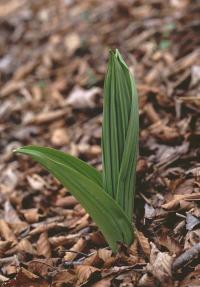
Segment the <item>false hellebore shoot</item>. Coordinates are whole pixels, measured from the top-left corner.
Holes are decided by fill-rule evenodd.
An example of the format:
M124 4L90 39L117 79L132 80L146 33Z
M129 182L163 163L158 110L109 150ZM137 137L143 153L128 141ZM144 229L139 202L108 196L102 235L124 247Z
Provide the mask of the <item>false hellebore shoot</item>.
M71 192L90 215L104 236L112 250L116 253L118 241L130 245L133 240L133 233L132 218L135 186L136 162L137 158L139 125L138 114L138 103L134 80L131 75L126 64L117 49L116 52L110 51L107 74L105 79L104 90L103 122L102 137L103 174L79 159L51 148L35 146L28 146L17 149L15 152L29 155L46 169L60 181Z

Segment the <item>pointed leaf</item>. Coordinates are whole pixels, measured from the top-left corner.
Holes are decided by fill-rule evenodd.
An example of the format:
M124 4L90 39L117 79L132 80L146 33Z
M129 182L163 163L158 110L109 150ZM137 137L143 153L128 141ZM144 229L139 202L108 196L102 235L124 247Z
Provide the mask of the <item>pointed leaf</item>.
M69 157L73 165L69 161L68 155L53 149L43 147L29 146L29 147L20 148L16 152L29 155L55 176L65 187L69 188L71 192L91 216L102 232L113 251L116 251L117 247L117 242L123 242L128 245L132 242L133 238L132 225L121 208L102 188L98 182L99 180L97 175L92 170L92 177L90 167L87 167L87 172L82 170L82 162L78 159Z
M135 175L137 155L138 145L139 121L138 110L138 101L134 81L129 71L127 66L117 50L114 54L111 50L109 60L108 69L105 81L104 92L103 128L102 137L103 161L103 184L106 192L110 194L113 198L117 200L130 219L132 217L135 183Z

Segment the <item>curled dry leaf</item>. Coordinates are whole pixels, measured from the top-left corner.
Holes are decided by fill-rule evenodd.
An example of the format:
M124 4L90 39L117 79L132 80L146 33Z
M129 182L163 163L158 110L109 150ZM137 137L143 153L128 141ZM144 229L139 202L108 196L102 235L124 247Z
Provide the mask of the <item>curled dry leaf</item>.
M17 242L17 238L16 237L12 230L6 222L5 220L1 219L0 220L0 233L5 240L13 242Z
M150 260L150 264L147 265L147 270L157 279L163 284L169 284L171 283L172 267L173 258L166 252L161 252L156 248L155 244L151 243L151 249Z
M21 222L21 221L16 211L13 207L9 201L6 201L4 207L4 218L7 223L17 223Z
M48 234L45 232L41 234L37 242L37 250L39 255L42 255L47 258L51 258L51 248L50 243L48 238Z
M189 249L196 244L200 242L200 229L195 229L197 230L189 231L186 235L184 247L185 251L187 249Z
M76 286L80 286L81 284L85 284L89 282L90 281L95 281L101 278L101 273L100 269L98 269L94 267L86 265L81 265L76 267L77 277L78 275L78 281L76 285Z
M44 179L38 175L36 174L34 174L30 176L27 176L27 180L32 189L36 191L41 191L44 187L46 185Z
M73 32L69 34L65 37L64 42L64 44L66 48L69 55L71 55L79 48L81 44L81 40L79 34L78 34L74 32Z
M29 262L28 263L28 270L34 274L35 274L42 277L47 276L50 271L51 273L54 269L54 267L52 265L52 260L50 259L36 259L38 260L33 260Z
M61 270L63 271L58 271L58 272L54 277L52 283L52 287L61 287L65 285L68 286L75 286L75 284L77 280L77 275L74 270Z
M69 196L63 197L58 197L55 202L55 205L59 207L73 208L78 202L77 201L74 196L70 195Z
M136 234L139 244L143 251L145 255L145 256L149 257L150 256L151 248L150 250L150 245L148 240L144 235L143 233L137 230L136 229Z
M16 235L17 234L18 234L25 230L27 227L27 223L20 220L20 219L16 211L13 207L9 201L6 201L5 205L4 206L4 218L6 222L11 226Z
M148 274L144 274L140 279L138 283L138 286L141 287L154 287L158 285L156 285L156 281L155 279L151 274L147 273Z
M23 251L25 252L33 255L36 254L36 250L34 249L32 245L28 239L22 239L17 245L17 250L19 251Z
M90 217L89 214L86 213L83 217L75 222L75 224L73 224L74 230L77 232L86 227L89 225L89 221Z
M171 255L176 254L176 255L180 254L182 250L181 246L177 240L172 236L169 235L169 230L167 229L162 228L162 231L158 232L155 237L155 242L162 246L166 247L170 253Z
M199 286L200 278L200 271L198 270L194 270L194 271L187 275L184 279L184 280L181 281L179 287L197 287Z
M176 209L180 206L180 202L181 200L188 201L200 201L200 193L194 193L190 194L186 194L180 195L181 194L174 195L173 199L169 201L169 202L162 205L162 209L163 208L166 210L171 210Z
M49 287L49 285L46 281L24 268L21 268L17 275L15 280L16 284L17 285L13 285L16 287L20 286L21 287L31 287L29 286L36 287Z
M28 209L25 209L20 211L24 216L27 222L31 223L38 222L39 220L39 212L38 208L32 208Z
M97 267L103 266L103 265L107 267L107 264L111 265L115 259L116 258L112 257L112 251L107 249L98 249L100 250L96 251L90 256L85 259L83 264Z
M68 144L70 139L66 131L66 128L58 128L54 130L53 131L51 137L51 142L53 145L58 147L67 145Z
M96 97L100 94L101 90L100 88L96 87L91 88L90 90L85 90L79 87L75 87L67 98L66 103L74 108L79 109L90 108L94 108L96 105Z
M76 239L80 237L80 234L71 234L67 235L56 236L49 238L49 240L50 244L54 247L62 246L63 245L68 246L69 244L69 246L73 245Z
M0 258L3 257L4 253L11 247L12 243L13 242L7 241L0 241Z
M86 243L85 239L81 238L73 245L73 246L69 251L65 253L64 260L67 261L72 261L77 257L78 253L83 251L86 245Z
M94 287L110 287L111 285L111 283L112 277L107 277L109 278L105 278L89 286Z

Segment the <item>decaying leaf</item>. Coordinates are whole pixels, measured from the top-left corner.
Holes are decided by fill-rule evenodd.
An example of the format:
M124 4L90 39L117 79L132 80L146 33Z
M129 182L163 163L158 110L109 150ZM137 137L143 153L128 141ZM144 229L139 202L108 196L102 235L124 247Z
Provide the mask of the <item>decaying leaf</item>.
M92 88L89 90L85 90L79 87L75 87L74 89L68 97L66 101L66 103L74 108L79 109L90 108L94 108L96 105L96 99L100 93L101 91L102 90L96 87Z
M69 251L65 253L64 259L67 261L72 261L77 257L78 253L83 251L86 245L86 243L85 239L82 238L81 237Z
M79 286L83 284L90 283L88 282L99 280L100 278L101 271L98 269L94 267L86 265L81 265L76 267L77 277L78 275L78 281L76 285L77 286Z
M75 286L75 282L77 281L77 276L75 271L73 270L61 270L63 271L58 271L56 274L53 279L52 286L53 287L62 287L64 283L65 284L69 284L71 286Z
M1 219L0 220L0 233L5 240L13 242L17 242L17 239L15 235L9 226L6 222L5 220Z
M145 255L145 256L149 257L151 251L149 242L147 238L145 237L143 233L137 230L136 233L136 234L139 244L143 251Z
M200 199L200 193L193 193L191 194L182 194L184 195L177 194L179 195L174 195L174 198L170 201L169 202L162 205L162 209L163 208L167 210L176 209L179 207L180 203L181 200L188 201L199 201Z
M161 252L156 248L155 244L151 243L151 247L150 262L147 267L148 272L149 272L165 286L165 285L168 286L171 284L172 276L172 267L173 257L172 257L166 252Z
M51 252L51 248L50 243L48 238L48 234L45 232L41 234L37 242L37 250L39 255L42 255L47 258L51 258L52 253Z

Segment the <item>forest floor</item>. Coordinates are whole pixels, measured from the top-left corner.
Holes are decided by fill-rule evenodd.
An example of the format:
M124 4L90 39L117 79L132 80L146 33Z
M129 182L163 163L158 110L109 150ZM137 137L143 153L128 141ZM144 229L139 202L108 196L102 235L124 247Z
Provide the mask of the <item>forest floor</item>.
M138 286L145 287L162 286L173 287L200 286L200 98L200 1L173 0L169 1L155 0L108 0L87 1L64 0L2 0L0 4L0 282L0 286L38 287L87 286L95 287L118 286ZM133 71L136 79L140 105L140 150L137 168L137 187L134 220L136 227L135 240L131 247L121 246L119 252L114 256L93 222L71 194L37 164L25 156L17 156L12 152L15 148L29 144L34 144L53 147L79 157L101 170L101 137L103 85L109 51L110 48L118 48Z

